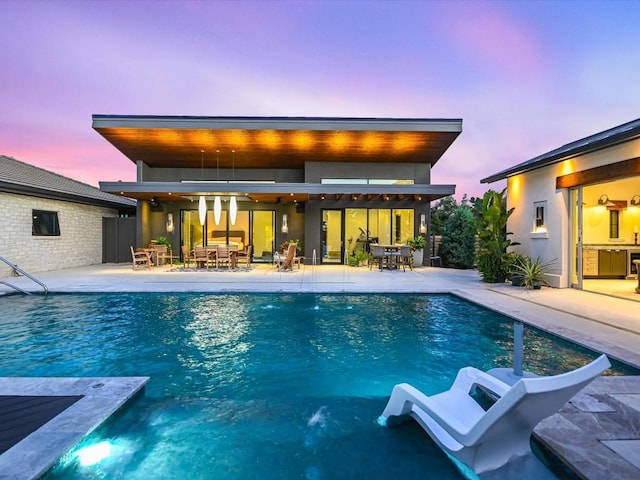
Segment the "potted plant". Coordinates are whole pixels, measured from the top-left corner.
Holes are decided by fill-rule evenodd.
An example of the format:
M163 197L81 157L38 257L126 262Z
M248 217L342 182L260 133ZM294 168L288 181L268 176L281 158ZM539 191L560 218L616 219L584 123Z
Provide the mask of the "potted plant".
M172 247L171 244L168 239L164 236L160 236L153 240L151 242L155 244L162 245L166 245L167 249L167 251L172 251Z
M549 285L545 278L545 274L548 273L548 268L554 261L547 262L545 263L541 262L539 258L533 259L529 257L525 257L523 264L514 264L513 267L514 271L522 275L523 285L530 289L540 289L542 285L548 286Z
M513 286L523 286L524 282L524 277L520 268L530 260L526 255L518 252L508 252L503 258L503 268L506 273L507 279L510 280Z
M366 265L369 258L369 254L363 250L355 250L347 259L347 265L357 267Z
M413 258L413 265L418 267L423 265L424 253L424 249L427 245L426 239L423 235L419 235L408 239L407 242L411 249Z

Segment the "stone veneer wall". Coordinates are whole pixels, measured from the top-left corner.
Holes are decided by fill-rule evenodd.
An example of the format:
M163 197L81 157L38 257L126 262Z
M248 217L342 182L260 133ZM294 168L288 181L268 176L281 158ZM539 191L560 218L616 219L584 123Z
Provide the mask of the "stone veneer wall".
M0 255L29 273L33 273L102 263L102 217L118 217L117 209L82 204L0 192ZM58 212L61 236L32 236L32 213L33 209ZM4 262L0 262L0 277L12 276L12 271Z

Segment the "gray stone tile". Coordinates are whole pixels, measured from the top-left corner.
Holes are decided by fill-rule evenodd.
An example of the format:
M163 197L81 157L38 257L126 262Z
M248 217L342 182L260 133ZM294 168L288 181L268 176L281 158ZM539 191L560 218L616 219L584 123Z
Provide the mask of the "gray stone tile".
M8 479L17 480L36 478L43 474L77 443L106 420L144 387L149 377L61 378L0 378L0 395L83 395L85 396L15 445L0 456L0 480ZM93 387L101 384L99 388Z
M579 410L583 412L594 413L611 412L615 412L615 408L612 407L594 397L594 396L586 394L578 394L570 401L572 405Z
M624 458L633 465L640 471L640 439L636 439L634 440L619 440L603 441L602 443L620 456Z
M635 410L640 413L640 392L633 394L613 394L610 396L619 402L624 404L630 408Z

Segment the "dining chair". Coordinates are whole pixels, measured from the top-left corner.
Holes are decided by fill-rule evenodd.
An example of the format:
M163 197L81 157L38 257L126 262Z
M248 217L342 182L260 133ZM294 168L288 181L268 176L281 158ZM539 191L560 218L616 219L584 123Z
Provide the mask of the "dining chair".
M384 258L385 254L385 250L383 246L375 244L370 244L370 263L369 261L370 271L372 268L373 264L377 262L379 268L382 272Z
M406 265L409 265L411 271L412 269L413 271L412 256L411 249L409 245L404 245L400 247L400 260L403 267L403 270L406 271Z
M194 262L194 257L188 246L182 244L181 248L183 260L185 267L188 267L190 262Z
M224 264L226 264L228 268L232 268L232 251L228 245L218 245L217 247L216 266L219 267Z
M210 262L209 252L208 252L206 247L196 247L194 250L194 261L197 268L202 268L203 266L208 269Z

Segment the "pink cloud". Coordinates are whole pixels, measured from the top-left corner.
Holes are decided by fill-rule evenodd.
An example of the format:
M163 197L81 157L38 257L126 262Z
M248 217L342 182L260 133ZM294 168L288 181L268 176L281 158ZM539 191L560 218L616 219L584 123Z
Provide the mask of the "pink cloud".
M540 40L538 32L533 29L532 25L511 14L508 9L508 2L479 2L470 1L448 3L449 8L443 8L445 22L440 25L442 41L454 45L468 62L488 70L494 70L502 74L530 79L541 72L545 66L544 55L544 44Z

